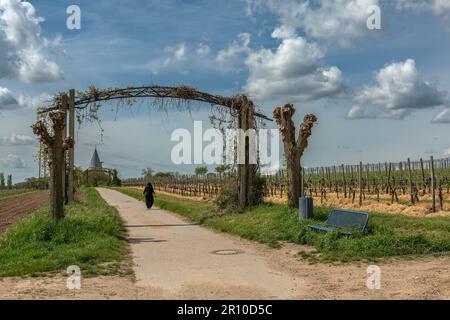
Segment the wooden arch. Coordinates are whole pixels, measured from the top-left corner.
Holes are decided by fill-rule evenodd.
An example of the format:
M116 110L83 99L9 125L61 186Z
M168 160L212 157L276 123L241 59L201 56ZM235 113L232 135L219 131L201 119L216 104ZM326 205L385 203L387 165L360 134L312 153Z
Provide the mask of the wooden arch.
M48 129L43 121L38 121L33 127L34 133L39 136L41 141L46 147L50 155L51 163L50 189L52 213L56 221L64 217L63 210L64 201L69 202L73 200L74 187L73 183L74 175L74 166L75 110L82 110L99 102L117 100L126 100L132 103L137 98L149 98L158 101L167 99L180 102L196 101L229 108L233 115L237 117L238 127L243 130L256 129L256 117L264 120L273 121L262 113L256 112L254 103L244 95L239 95L227 97L205 93L188 86L169 87L152 85L139 87L99 89L91 86L87 91L76 93L73 89L66 93L60 93L54 99L51 107L45 109L39 112L43 114L48 113L53 124L53 135L50 134ZM248 144L246 140L246 160L244 165L238 165L239 195L239 204L243 208L254 203L254 187L256 171L256 165L249 163Z

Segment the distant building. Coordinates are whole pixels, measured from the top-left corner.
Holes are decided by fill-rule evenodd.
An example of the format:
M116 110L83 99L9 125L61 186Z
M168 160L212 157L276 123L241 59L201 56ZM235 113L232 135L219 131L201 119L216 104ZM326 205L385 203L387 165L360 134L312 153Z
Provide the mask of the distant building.
M100 158L98 154L97 148L96 147L93 155L91 159L89 169L103 169L103 163L104 162L100 161Z
M100 159L99 154L96 147L92 156L89 167L83 174L84 182L88 184L93 186L108 185L113 181L114 175L117 175L117 171L113 169L105 168L103 167L103 163Z

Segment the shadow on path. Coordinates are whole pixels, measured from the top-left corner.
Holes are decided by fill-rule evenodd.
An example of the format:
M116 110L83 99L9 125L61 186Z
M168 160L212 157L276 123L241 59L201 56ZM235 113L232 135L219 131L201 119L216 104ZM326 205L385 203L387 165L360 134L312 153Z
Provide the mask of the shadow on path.
M167 242L167 240L157 240L153 238L131 238L127 239L127 242L132 244L147 243L156 243Z

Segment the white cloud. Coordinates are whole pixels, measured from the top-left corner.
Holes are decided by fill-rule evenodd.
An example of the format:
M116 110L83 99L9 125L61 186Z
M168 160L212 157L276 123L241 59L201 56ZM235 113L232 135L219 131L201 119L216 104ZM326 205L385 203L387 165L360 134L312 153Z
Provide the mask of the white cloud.
M44 20L37 16L35 8L29 2L17 0L0 0L0 60L2 63L0 66L0 78L8 78L17 79L29 83L58 81L63 79L63 74L58 65L48 58L52 50L59 48L60 39L49 40L41 35L40 23Z
M28 108L27 107L35 109L39 107L45 106L51 101L52 97L47 93L42 93L36 96L30 96L20 95L16 97L10 89L6 88L0 87L0 111L12 110L24 107Z
M44 107L49 105L48 104L52 101L53 97L49 94L44 92L36 96L28 96L20 95L19 98L19 105L25 107L36 109L40 107Z
M36 139L32 137L24 135L19 135L14 133L9 136L7 136L3 137L0 141L0 145L7 146L28 146L36 144Z
M418 12L423 11L431 11L433 14L438 15L446 14L450 13L450 0L396 0L396 5L397 9L402 10L413 10Z
M173 54L173 57L170 58L176 61L181 61L186 59L187 57L187 48L185 43L179 43L177 46L173 47L167 47L166 50L167 51Z
M379 5L379 0L318 0L314 1L298 0L289 0L285 1L271 0L247 0L248 6L247 12L251 14L259 8L264 7L277 14L280 18L281 27L276 30L279 35L284 36L285 32L300 29L304 31L307 36L338 44L339 46L346 47L350 46L353 40L364 36L371 32L367 27L367 20L370 15L367 11L370 6L375 5Z
M284 39L275 52L269 49L262 49L250 52L246 60L246 64L250 73L245 89L252 97L258 100L265 99L287 98L293 101L310 101L342 94L345 89L342 73L338 68L333 66L329 67L324 64L323 60L326 50L314 43L309 43L302 36L290 39Z
M24 160L20 157L14 154L9 154L6 158L0 159L0 164L5 167L7 168L14 169L21 169L26 168L26 164Z
M411 114L411 110L407 109L390 110L381 107L371 106L367 106L363 107L359 105L353 105L347 113L345 118L348 120L373 119L378 119L380 118L396 120L400 120L404 119L407 115Z
M450 123L450 108L446 108L436 114L432 120L433 123Z
M15 109L20 106L18 101L10 90L6 88L0 87L0 110L8 110Z
M249 45L250 45L250 33L242 33L238 35L239 41L234 41L225 49L218 52L215 61L221 65L232 62L241 55L249 53L250 51Z
M196 50L197 54L201 57L204 57L210 54L211 50L211 49L207 44L201 43L200 43L197 48Z
M397 119L401 119L415 110L420 109L432 108L447 104L447 92L439 90L435 84L422 80L416 68L415 60L409 59L404 62L394 63L387 66L375 73L376 86L367 86L357 94L354 99L357 105L363 105L367 108L378 107L379 114L373 114L372 111L362 110L360 106L352 108L346 118L361 118L384 117Z
M450 149L449 149L443 154L446 156L450 156Z
M160 70L164 68L168 68L177 67L181 64L179 63L187 60L188 56L188 49L185 43L182 42L173 47L169 46L163 50L169 54L169 56L161 59L157 59L151 62L150 63L150 70L151 74L155 75L159 74ZM185 73L187 71L182 69L181 73Z

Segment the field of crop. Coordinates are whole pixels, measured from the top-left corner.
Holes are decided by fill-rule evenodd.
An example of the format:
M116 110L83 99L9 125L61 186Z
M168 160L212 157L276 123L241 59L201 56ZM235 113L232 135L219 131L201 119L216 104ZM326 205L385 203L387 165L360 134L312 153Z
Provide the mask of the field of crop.
M314 197L315 201L321 205L346 209L358 209L373 212L379 211L423 216L433 213L439 215L450 214L450 163L449 159L436 160L411 162L410 160L397 163L346 165L304 169L304 174L302 179L306 195ZM214 198L218 193L224 179L234 178L231 172L223 177L216 175L199 176L180 175L153 179L153 184L156 190L188 197L197 197ZM267 201L281 203L286 200L287 189L286 178L283 171L276 175L265 176L266 183L264 192ZM141 187L145 185L144 179L131 179L124 182L124 186L137 186Z

